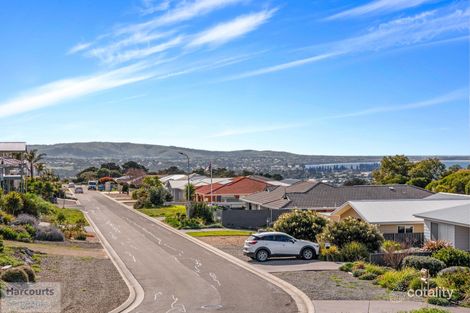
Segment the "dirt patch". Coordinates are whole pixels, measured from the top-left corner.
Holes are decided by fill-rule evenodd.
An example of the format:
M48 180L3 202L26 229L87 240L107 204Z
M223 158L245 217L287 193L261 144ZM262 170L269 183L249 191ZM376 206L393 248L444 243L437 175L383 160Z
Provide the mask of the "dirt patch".
M348 273L340 271L301 271L299 272L294 272L274 273L274 275L286 281L300 289L313 300L402 300L411 300L402 292L392 292L375 284L371 281L359 280Z
M27 243L12 241L4 241L6 246L27 248L34 251L51 255L75 256L78 257L91 257L101 259L108 259L107 255L100 243L78 242L73 242L67 241L62 243L40 242L31 243Z
M243 249L244 241L249 237L245 236L212 236L208 237L194 237L217 248L242 260L247 261L251 259L243 255Z
M99 259L87 256L78 257L70 256L47 255L41 257L41 272L38 274L40 282L57 282L61 283L62 302L62 308L61 312L76 313L103 313L108 312L115 308L125 301L129 295L128 287L123 280L111 261L107 259Z

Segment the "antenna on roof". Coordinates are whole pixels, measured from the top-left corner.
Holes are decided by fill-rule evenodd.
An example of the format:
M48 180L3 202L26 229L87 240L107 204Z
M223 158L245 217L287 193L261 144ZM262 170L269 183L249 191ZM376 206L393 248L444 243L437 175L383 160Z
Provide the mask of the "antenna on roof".
M396 190L395 189L393 186L389 186L389 189L392 191Z

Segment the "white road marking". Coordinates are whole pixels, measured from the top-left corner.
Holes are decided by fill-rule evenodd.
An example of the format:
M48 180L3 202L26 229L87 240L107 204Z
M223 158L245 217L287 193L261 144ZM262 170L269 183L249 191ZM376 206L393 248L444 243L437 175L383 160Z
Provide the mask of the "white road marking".
M221 284L219 280L218 281L216 274L212 272L210 272L209 275L219 286L220 288Z
M182 313L187 312L185 307L184 304L176 304L176 303L178 300L178 298L173 295L172 294L173 302L171 304L171 308L167 311L165 312L167 313L174 312L178 312ZM174 311L177 310L179 311Z
M162 292L156 292L154 295L154 301L157 301L157 297L162 295Z

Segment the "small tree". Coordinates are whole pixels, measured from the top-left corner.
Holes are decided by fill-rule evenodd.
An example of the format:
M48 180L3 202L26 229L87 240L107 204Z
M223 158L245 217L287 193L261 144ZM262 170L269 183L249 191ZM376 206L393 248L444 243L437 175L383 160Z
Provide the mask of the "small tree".
M4 208L7 213L14 215L18 215L21 211L23 208L24 204L22 195L17 192L10 192L2 199L3 205Z
M193 201L195 196L195 187L194 185L190 183L185 186L184 194L187 201ZM189 193L189 199L187 199L188 197L188 191Z
M314 241L319 233L320 234L327 223L327 219L319 215L313 210L294 210L293 212L282 214L275 223L273 227L276 231L284 232L296 238Z
M362 243L366 245L369 251L377 251L380 247L384 239L377 227L366 222L352 217L348 217L343 220L335 223L329 224L326 229L324 235L325 239L328 240L338 246L341 247L350 242L354 241Z

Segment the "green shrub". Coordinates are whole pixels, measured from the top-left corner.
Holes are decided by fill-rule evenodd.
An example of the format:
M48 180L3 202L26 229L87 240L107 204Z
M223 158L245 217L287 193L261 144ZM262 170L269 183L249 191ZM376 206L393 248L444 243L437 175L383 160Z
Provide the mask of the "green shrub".
M6 270L2 273L0 277L3 281L7 282L16 283L28 282L28 276L27 274L22 268L18 267L13 267L15 268L10 268Z
M431 252L435 252L440 250L451 246L449 242L441 240L429 240L423 245L423 249L426 251Z
M359 277L365 274L367 272L363 269L357 269L352 272L352 273L354 277Z
M8 226L0 226L0 235L6 240L16 240L18 236L17 232L12 227Z
M356 261L355 263L354 261L352 268L353 270L358 269L365 269L366 267L366 263L363 261Z
M87 238L85 233L84 232L80 232L76 235L75 235L74 239L76 240L80 240L85 241Z
M29 233L25 231L22 231L17 233L17 237L16 240L18 241L27 242L31 242L32 240L31 235Z
M21 194L17 192L11 192L4 196L2 200L3 204L3 207L6 212L13 215L18 215L21 211L23 209L24 201L23 203L23 198Z
M450 306L451 304L449 300L444 298L435 297L431 297L427 299L427 301L429 304L441 306Z
M391 268L383 267L369 263L365 265L365 270L369 273L374 274L378 276L383 274L388 271L392 270Z
M376 226L360 220L350 217L348 217L343 220L335 223L332 223L327 226L323 235L324 239L342 248L348 243L355 241L365 244L367 248L370 252L377 251L380 247L384 239Z
M454 266L468 266L470 263L470 252L469 252L451 247L447 247L447 248L442 249L432 254L433 257L445 263L447 267Z
M191 218L199 218L203 220L205 225L206 224L210 224L214 222L213 217L213 211L206 203L202 202L192 203L190 210L191 212Z
M37 230L35 237L36 240L45 241L64 241L64 236L62 232L56 228L52 226L45 226L43 227L39 227Z
M423 269L427 269L432 276L436 275L438 272L446 267L445 263L435 258L427 256L416 256L412 255L404 258L402 262L402 267L411 267L419 270Z
M316 241L316 236L321 233L323 229L327 223L327 219L321 216L313 210L294 210L293 212L287 213L282 214L277 220L273 226L275 231L284 232L298 239L310 240L311 241Z
M14 219L14 216L5 212L0 210L0 224L7 224L11 223ZM1 193L1 189L0 191Z
M394 291L406 291L409 285L413 279L420 277L420 273L416 269L410 268L405 268L398 271L390 271L386 272L382 275L377 278L377 281L380 286L387 288Z
M24 265L16 268L23 270L27 275L29 283L30 282L35 282L36 280L36 276L34 271L31 267L27 265Z
M461 300L465 298L470 299L470 272L465 269L460 270L456 270L452 272L448 272L440 273L436 278L436 282L439 287L454 290L458 300Z
M418 290L416 289L421 289L422 280L418 277L416 277L412 279L408 287L410 288L408 289ZM429 278L429 288L433 288L437 287L437 285L435 279L431 278L430 280ZM423 284L423 287L427 288L427 284Z
M4 249L3 237L1 235L0 237L0 253L3 253Z
M343 264L339 267L339 270L346 272L352 272L352 269L354 264L352 262L348 262Z
M359 279L362 280L373 280L377 278L378 276L377 274L371 273L365 272L367 273L363 273L365 274L359 276Z
M320 248L320 256L321 260L332 261L342 261L342 256L338 248L338 247L333 245L326 249L323 243Z
M442 270L437 274L440 275L446 274L450 273L453 273L457 271L464 271L469 273L470 276L470 267L458 266L451 266L453 267L448 267Z
M30 236L34 238L36 234L37 229L35 228L37 227L27 224L24 226L26 231L28 232Z
M368 250L365 244L353 241L344 245L341 250L341 254L344 260L349 261L351 261L364 260L368 258L369 254Z
M180 222L180 228L185 229L199 229L203 227L204 226L204 222L202 219L198 218L191 218L189 219L185 219Z

